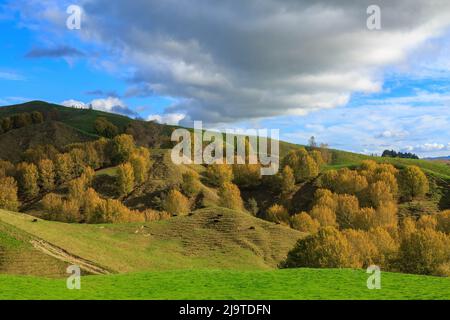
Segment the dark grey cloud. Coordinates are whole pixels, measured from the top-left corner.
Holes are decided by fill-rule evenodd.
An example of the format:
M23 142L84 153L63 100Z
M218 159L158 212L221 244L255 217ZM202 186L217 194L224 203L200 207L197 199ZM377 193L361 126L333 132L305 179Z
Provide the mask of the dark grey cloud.
M71 58L82 57L86 55L77 49L69 46L58 46L60 47L46 48L34 48L27 52L25 56L27 58L64 58L68 57Z
M446 0L427 1L419 0L379 0L375 3L381 7L382 30L371 31L366 28L367 8L374 0L245 0L212 1L208 0L143 0L127 1L85 0L80 3L84 10L83 26L80 32L83 40L91 41L111 49L112 56L104 58L115 66L124 66L132 70L132 83L124 96L168 95L177 98L179 102L166 111L174 113L184 112L190 120L203 120L211 123L228 122L283 115L301 115L311 111L345 105L354 92L370 93L381 90L383 83L383 68L403 61L408 54L429 39L447 28L450 22L450 2Z
M99 89L96 90L86 91L85 94L93 96L102 97L115 97L117 98L121 96L115 91L107 91Z

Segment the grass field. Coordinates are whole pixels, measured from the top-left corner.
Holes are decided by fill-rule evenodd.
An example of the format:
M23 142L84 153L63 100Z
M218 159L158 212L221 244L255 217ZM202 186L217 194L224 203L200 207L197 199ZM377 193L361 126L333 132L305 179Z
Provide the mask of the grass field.
M450 279L390 273L382 273L380 290L368 290L366 284L368 275L363 270L337 269L286 269L284 270L258 271L188 270L101 276L91 276L81 277L81 290L67 290L65 279L50 279L21 276L0 275L0 299L450 299Z

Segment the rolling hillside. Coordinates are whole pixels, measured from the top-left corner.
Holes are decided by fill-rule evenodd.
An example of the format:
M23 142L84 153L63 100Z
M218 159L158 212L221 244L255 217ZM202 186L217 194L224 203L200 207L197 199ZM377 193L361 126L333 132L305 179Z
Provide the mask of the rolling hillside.
M264 221L247 214L221 208L209 208L193 212L191 216L177 217L163 221L138 224L119 224L97 225L69 224L40 220L33 222L34 217L27 215L0 210L0 221L56 246L114 272L130 272L156 270L212 268L243 270L268 269L276 268L277 264L282 261L298 239L302 237L302 233L289 228Z

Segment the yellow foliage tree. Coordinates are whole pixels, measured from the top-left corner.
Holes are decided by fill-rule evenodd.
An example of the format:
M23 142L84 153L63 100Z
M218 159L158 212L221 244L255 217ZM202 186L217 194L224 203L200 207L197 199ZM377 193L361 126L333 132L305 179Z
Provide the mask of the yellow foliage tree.
M14 178L10 177L0 177L0 208L12 211L17 211L20 205L18 198L18 189L17 184Z
M219 189L220 200L219 202L222 207L228 208L230 209L243 211L244 209L244 205L241 196L239 188L234 184L229 182L225 182Z
M320 223L316 220L312 218L309 214L305 212L301 212L301 213L296 214L291 217L291 226L292 228L302 232L309 233L317 233L320 227Z
M311 217L319 222L322 227L333 226L333 227L337 225L336 220L336 215L330 208L323 206L314 206L311 211L310 214Z
M286 208L281 205L275 204L273 205L267 209L266 214L266 218L269 222L270 221L277 223L280 223L289 224L290 218L289 214Z
M208 179L209 183L210 183L215 186L220 186L224 184L224 183L228 183L232 181L234 177L233 174L233 170L231 166L230 165L222 164L212 164L208 166L208 167L205 174Z
M163 202L163 209L173 215L186 215L190 210L190 204L188 199L176 189L172 189L166 196Z
M133 190L135 183L135 181L133 167L129 162L124 163L118 166L118 177L117 175L118 189L119 193L121 196L125 196L131 193Z
M55 170L54 165L52 160L47 159L43 159L38 162L39 180L41 186L43 190L48 191L50 191L54 189L55 185Z
M411 199L424 196L428 193L429 189L429 183L427 178L423 171L419 167L415 166L409 166L400 171L400 177L399 177L402 193L407 199Z
M30 199L38 195L39 191L38 181L39 177L38 169L35 164L23 162L17 165L18 181L20 190L27 199Z

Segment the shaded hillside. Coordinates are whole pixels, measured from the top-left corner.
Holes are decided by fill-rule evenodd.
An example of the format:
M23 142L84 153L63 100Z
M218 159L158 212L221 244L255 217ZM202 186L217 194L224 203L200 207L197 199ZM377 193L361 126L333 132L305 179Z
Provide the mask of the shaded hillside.
M255 218L248 214L220 208L210 208L196 211L191 216L177 217L164 221L135 224L99 225L68 224L41 220L32 223L32 216L0 210L0 220L63 249L72 254L96 263L116 272L125 272L146 270L197 269L213 268L247 270L276 268L277 264L283 260L295 243L303 234L292 229Z
M98 137L83 132L60 122L54 121L48 121L43 123L32 125L18 129L12 130L6 133L0 135L0 158L13 162L17 162L21 160L21 154L29 148L35 146L48 144L52 145L58 149L60 149L69 144L94 140Z

